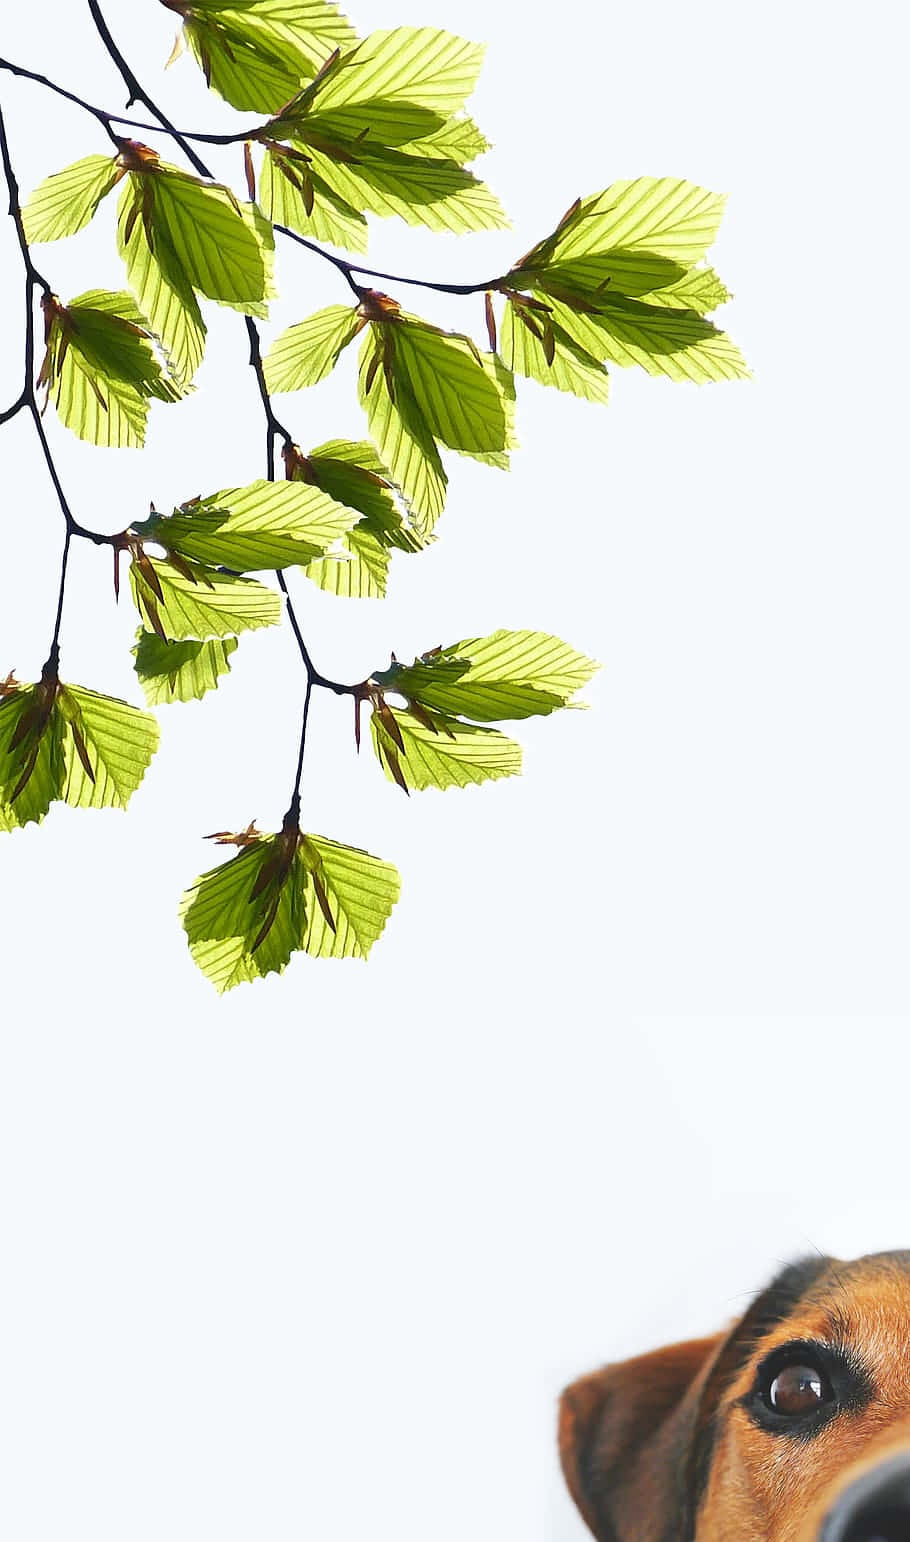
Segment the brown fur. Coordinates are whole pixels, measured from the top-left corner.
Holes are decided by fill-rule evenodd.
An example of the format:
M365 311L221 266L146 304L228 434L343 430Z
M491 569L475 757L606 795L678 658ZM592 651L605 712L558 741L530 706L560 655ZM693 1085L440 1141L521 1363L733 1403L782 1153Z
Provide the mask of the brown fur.
M564 1394L560 1416L560 1452L569 1489L598 1542L791 1542L815 1542L823 1517L856 1477L900 1451L910 1453L910 1254L886 1254L847 1264L822 1259L784 1286L771 1287L726 1335L675 1345L605 1369L579 1381ZM810 1440L799 1441L758 1428L742 1403L752 1388L759 1362L776 1347L796 1339L841 1344L857 1354L869 1374L870 1393L862 1408L842 1410Z

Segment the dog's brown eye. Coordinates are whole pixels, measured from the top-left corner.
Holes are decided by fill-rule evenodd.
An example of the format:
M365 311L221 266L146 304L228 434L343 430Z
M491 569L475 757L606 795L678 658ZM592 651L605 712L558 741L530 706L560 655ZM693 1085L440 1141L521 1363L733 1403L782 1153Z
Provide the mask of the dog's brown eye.
M782 1368L774 1378L769 1388L768 1399L773 1410L785 1416L799 1417L812 1413L826 1401L826 1391L822 1377L818 1370L808 1365L794 1364Z

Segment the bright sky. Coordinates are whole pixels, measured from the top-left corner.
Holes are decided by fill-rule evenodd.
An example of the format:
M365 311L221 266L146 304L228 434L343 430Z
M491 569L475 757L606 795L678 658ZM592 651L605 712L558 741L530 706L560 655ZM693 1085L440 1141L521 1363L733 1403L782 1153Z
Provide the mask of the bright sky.
M723 318L756 370L751 384L687 388L616 370L607 410L528 385L519 395L521 450L508 477L453 456L450 503L432 552L395 564L387 603L345 603L294 583L308 637L320 668L345 680L437 644L507 626L551 630L604 662L587 711L525 726L522 781L405 799L352 744L349 703L317 699L305 779L304 825L396 862L405 880L401 902L369 965L296 961L285 975L220 999L192 966L175 915L179 892L214 859L205 832L280 819L293 771L302 675L286 629L246 639L218 695L162 712L162 749L128 816L55 811L42 827L4 838L0 899L7 964L0 1067L3 1532L19 1542L382 1538L442 1542L578 1542L582 1535L555 1470L552 1405L565 1380L599 1361L721 1323L792 1252L905 1245L908 796L904 311L880 280L899 273L906 242L899 5L729 5L622 7L568 0L558 15L468 0L361 1L352 15L361 32L402 22L444 26L490 43L475 113L496 147L481 166L513 217L514 231L457 240L376 221L370 261L403 273L468 281L501 269L549 230L574 197L640 173L683 175L731 195L714 261L736 297ZM262 431L240 318L209 306L210 349L191 402L153 415L148 454L94 450L47 421L72 505L86 524L114 529L158 506L262 475ZM5 542L0 581L0 674L34 675L47 653L62 525L24 417L0 434ZM65 676L139 701L129 656L135 619L113 606L108 555L77 548L62 643ZM81 5L57 3L4 15L1 51L114 109L124 94ZM108 21L139 75L182 127L204 130L234 121L186 58L164 76L175 19L153 0L107 0ZM22 188L107 142L89 118L2 74L0 87ZM60 294L123 284L109 204L89 231L39 255ZM363 432L350 360L326 386L282 402L301 443ZM329 266L283 246L270 335L346 293ZM0 405L20 387L18 255L4 221L0 270L6 297ZM482 305L400 289L409 307L482 338ZM217 169L240 186L240 154L225 152Z

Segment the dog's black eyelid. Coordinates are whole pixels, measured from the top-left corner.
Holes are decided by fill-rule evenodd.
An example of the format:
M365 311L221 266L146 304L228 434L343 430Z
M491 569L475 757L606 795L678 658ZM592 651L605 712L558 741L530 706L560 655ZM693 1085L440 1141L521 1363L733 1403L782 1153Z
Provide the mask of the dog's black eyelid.
M862 1366L848 1348L814 1341L793 1341L776 1347L758 1364L752 1389L741 1401L753 1422L769 1433L809 1439L839 1412L864 1406L871 1395L871 1383Z

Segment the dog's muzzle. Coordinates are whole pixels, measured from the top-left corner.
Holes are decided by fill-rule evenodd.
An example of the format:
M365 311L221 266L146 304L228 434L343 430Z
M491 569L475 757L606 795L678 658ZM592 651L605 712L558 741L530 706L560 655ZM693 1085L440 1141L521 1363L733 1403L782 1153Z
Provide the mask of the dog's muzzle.
M818 1542L910 1542L910 1453L900 1454L865 1473L840 1495L822 1525Z

